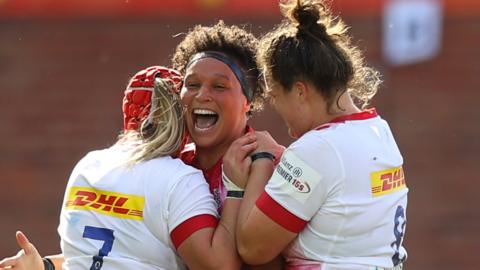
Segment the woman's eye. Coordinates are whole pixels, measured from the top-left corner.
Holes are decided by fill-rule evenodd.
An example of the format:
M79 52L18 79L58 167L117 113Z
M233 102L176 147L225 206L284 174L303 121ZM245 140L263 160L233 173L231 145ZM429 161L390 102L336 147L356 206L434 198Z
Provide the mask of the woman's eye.
M192 89L199 88L200 86L200 84L194 83L187 83L186 86L188 89Z

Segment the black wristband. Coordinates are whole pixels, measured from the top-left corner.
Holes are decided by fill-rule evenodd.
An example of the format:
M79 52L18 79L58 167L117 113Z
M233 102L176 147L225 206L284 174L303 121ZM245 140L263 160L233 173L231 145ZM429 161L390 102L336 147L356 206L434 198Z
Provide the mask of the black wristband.
M227 193L226 197L229 198L243 198L244 196L244 191L227 191Z
M258 152L251 155L250 155L252 162L253 162L258 159L263 158L267 158L273 161L275 160L275 156L272 154L268 152Z
M44 265L44 269L47 270L55 270L55 266L52 261L48 258L45 257L43 258L42 259Z

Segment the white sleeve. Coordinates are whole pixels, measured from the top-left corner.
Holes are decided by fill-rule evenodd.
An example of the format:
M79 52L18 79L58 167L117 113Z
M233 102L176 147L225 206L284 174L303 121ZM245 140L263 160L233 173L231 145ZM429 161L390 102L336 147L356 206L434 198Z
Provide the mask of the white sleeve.
M299 232L310 219L315 215L326 200L330 191L335 186L335 182L342 181L343 177L343 166L334 148L327 142L316 136L312 138L300 140L291 145L284 153L271 178L265 187L265 191L256 203L260 210L270 217L285 228L290 227L292 232Z
M168 203L168 222L169 234L179 225L185 221L193 217L206 214L218 218L218 213L216 209L216 205L212 195L209 190L208 185L201 172L196 173L190 173L178 179L176 183L170 191Z

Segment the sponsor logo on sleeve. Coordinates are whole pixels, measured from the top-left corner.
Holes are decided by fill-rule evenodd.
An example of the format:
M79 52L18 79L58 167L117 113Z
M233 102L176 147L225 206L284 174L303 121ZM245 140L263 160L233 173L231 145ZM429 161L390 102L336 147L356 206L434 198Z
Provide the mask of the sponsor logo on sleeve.
M305 203L310 196L313 190L320 180L320 175L306 163L295 155L292 151L286 151L282 157L280 162L276 168L271 180L280 185L280 188L285 192L300 202Z
M71 187L68 192L68 198L65 207L68 209L82 210L89 211L94 211L102 214L119 218L139 220L143 220L144 197L133 195L112 192L83 187Z
M371 186L372 196L376 197L392 193L406 188L406 184L403 169L402 167L397 167L391 169L379 171L371 173Z

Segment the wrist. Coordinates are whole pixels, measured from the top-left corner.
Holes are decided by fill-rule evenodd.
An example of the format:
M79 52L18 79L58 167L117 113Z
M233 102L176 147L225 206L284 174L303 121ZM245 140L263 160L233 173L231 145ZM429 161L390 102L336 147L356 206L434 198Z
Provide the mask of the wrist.
M244 197L244 193L243 189L242 191L236 190L238 191L228 190L227 191L226 198L237 199L241 199Z
M223 163L222 166L222 181L224 186L227 191L227 198L243 198L244 190L244 188L238 186L231 180L227 177L223 169Z
M251 156L250 154L250 156L252 163L256 161L256 160L263 159L267 159L273 161L275 161L275 157L272 153L264 151L260 152L253 153Z
M55 270L55 266L52 261L48 258L47 257L43 257L42 259L44 267L44 270Z

